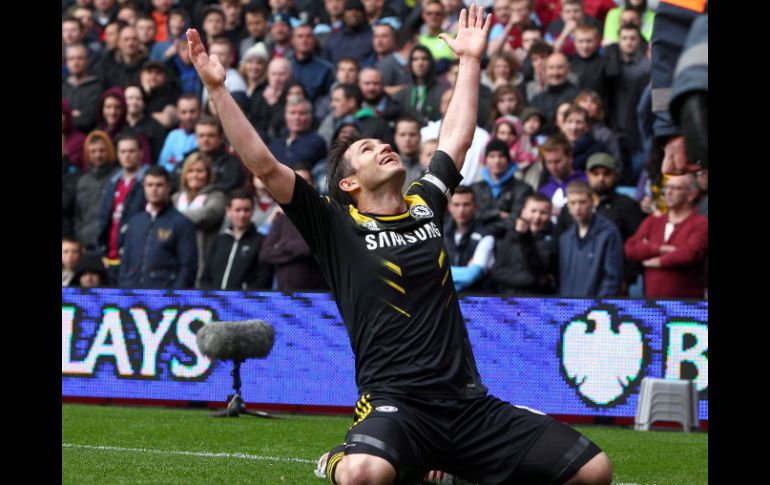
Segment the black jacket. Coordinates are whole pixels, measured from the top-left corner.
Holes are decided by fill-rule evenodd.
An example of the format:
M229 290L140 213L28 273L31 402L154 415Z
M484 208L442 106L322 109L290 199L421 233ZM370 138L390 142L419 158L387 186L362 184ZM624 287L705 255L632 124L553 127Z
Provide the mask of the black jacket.
M207 255L200 283L202 289L221 289L236 290L259 289L270 289L272 285L273 271L272 264L260 263L259 256L260 250L265 237L258 233L254 225L250 223L249 227L240 239L236 240L232 229L228 228L222 233L216 236Z
M495 262L490 273L491 278L495 284L498 292L510 294L553 294L555 290L554 279L558 270L557 263L557 249L555 241L551 235L550 227L545 229L534 235L531 231L520 233L514 229L510 229L502 240L497 242L495 252ZM541 277L546 274L555 276L542 284Z
M476 202L479 207L476 218L498 239L502 237L506 230L510 229L521 211L527 198L533 191L531 186L515 178L511 178L503 186L502 192L498 198L494 199L489 185L483 180L475 183L471 186L475 195ZM510 217L504 220L500 218L500 211L510 212Z

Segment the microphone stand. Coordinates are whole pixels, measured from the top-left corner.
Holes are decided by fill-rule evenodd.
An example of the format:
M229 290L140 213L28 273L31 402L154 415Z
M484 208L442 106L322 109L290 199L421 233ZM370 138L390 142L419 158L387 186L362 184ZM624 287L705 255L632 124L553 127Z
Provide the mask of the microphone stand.
M226 409L221 411L215 412L211 417L239 417L240 413L256 417L269 418L277 419L277 417L261 411L253 411L246 409L245 405L240 395L241 380L240 375L240 366L243 360L233 360L234 366L230 374L233 376L233 387L235 394L228 396L228 401Z

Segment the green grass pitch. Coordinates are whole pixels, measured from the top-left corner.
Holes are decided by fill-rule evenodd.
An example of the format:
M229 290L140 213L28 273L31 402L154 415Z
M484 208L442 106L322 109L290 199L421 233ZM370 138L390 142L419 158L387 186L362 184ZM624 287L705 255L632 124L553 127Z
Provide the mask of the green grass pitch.
M351 418L289 415L274 420L250 417L213 419L207 410L62 404L62 484L321 484L326 483L313 475L316 460L321 454L340 442L351 422ZM614 464L615 484L671 485L708 484L707 462L708 434L676 431L659 431L641 432L613 427L576 427L606 451Z

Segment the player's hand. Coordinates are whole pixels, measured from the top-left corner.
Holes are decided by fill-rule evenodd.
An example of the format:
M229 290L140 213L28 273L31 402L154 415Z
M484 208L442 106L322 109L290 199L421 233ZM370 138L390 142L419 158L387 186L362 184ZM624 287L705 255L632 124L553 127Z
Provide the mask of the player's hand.
M223 66L216 55L208 56L199 34L196 29L188 29L186 33L188 42L190 57L203 83L209 91L224 84L226 72Z
M456 38L453 39L445 33L438 34L443 39L458 58L474 58L480 61L485 52L489 33L491 26L491 15L484 19L484 12L483 8L478 8L472 3L469 10L463 9L460 14L458 22L458 30Z
M665 175L681 175L689 173L694 173L703 169L700 165L690 163L687 155L684 136L676 136L669 139L664 148L664 157L662 165L662 173Z

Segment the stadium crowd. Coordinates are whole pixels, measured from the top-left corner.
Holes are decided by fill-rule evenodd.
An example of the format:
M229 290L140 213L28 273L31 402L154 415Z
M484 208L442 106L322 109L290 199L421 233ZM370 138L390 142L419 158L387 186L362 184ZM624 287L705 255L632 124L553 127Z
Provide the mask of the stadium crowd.
M190 26L200 30L208 51L227 67L226 86L276 158L326 194L326 156L336 138L355 132L391 143L406 168L406 186L421 177L436 147L440 124L450 100L459 62L438 34L454 32L463 0L62 0L62 286L94 287L319 290L328 288L306 243L258 178L248 172L227 142L216 112L190 60L185 32ZM476 130L462 170L463 181L450 200L444 235L456 290L465 292L580 297L632 296L702 298L707 296L708 172L676 176L661 175L662 150L653 134L649 46L656 6L648 0L481 0L494 19L482 75Z

